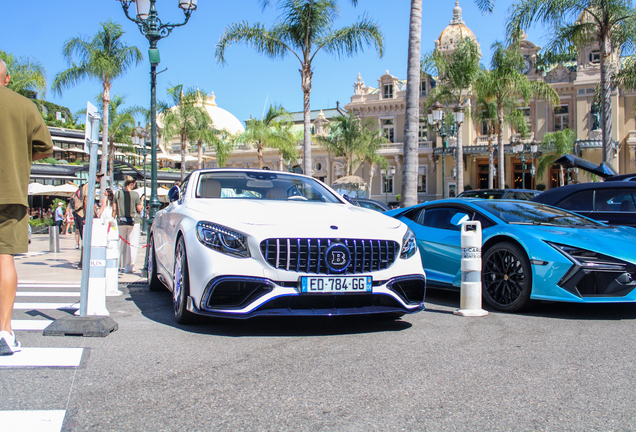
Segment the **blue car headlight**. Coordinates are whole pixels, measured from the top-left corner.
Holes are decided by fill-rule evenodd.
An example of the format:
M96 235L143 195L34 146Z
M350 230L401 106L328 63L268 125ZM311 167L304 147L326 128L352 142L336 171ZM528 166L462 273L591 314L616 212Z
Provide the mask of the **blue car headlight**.
M247 236L244 234L221 225L208 222L198 222L197 227L197 238L202 244L216 251L237 257L251 257L247 241Z
M407 231L404 236L402 240L402 247L400 257L402 259L407 259L413 256L417 249L416 239L415 235L411 229L407 227Z

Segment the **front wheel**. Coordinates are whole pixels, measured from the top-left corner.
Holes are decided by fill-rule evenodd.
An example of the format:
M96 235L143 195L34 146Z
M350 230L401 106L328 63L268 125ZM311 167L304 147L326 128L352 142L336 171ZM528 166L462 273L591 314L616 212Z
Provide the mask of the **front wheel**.
M149 290L155 292L161 290L163 287L163 285L158 278L157 273L157 266L155 250L154 245L154 239L155 238L151 237L149 246L148 255L147 275L148 281L148 286Z
M482 263L482 288L484 300L495 309L506 312L517 312L529 306L532 287L532 278L530 262L524 250L519 246L510 242L504 242L495 245L486 251Z
M187 310L187 300L189 293L189 274L184 237L180 237L178 241L175 253L175 260L173 276L173 304L176 321L181 324L190 324L194 321L195 315L191 312Z

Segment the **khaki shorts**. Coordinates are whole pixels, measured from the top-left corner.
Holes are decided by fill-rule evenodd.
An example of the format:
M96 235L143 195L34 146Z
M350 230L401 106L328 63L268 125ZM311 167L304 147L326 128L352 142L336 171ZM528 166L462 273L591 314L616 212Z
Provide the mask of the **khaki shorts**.
M19 204L0 204L0 254L8 254L12 255L22 253L28 252L28 222L29 218L27 214L27 207Z

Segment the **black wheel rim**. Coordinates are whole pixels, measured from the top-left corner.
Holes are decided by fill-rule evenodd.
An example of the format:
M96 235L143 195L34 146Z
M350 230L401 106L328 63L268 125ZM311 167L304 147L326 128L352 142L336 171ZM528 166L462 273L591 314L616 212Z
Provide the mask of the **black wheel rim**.
M519 257L514 253L508 250L497 250L490 254L485 260L483 268L483 275L484 291L489 298L496 304L502 306L509 306L519 299L525 289L526 281L523 265Z

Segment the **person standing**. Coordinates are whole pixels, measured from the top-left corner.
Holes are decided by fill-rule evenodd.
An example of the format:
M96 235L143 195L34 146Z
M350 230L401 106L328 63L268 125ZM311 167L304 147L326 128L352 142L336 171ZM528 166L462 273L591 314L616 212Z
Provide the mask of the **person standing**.
M62 226L64 221L64 217L63 202L60 201L58 204L57 208L56 208L54 216L56 225L58 229L59 234L62 234Z
M27 196L31 165L32 161L47 157L52 153L53 145L50 134L42 116L33 102L6 87L11 79L5 64L0 58L0 155L0 183L4 186L0 195L0 355L10 355L21 350L20 344L16 339L11 327L11 321L17 289L18 278L13 255L28 252L28 233Z
M88 196L88 181L80 187L79 196L74 196L74 203L78 203L74 207L73 214L76 232L76 234L79 233L79 240L76 245L76 249L80 249L80 243L82 243L80 256L80 260L78 265L78 269L82 270L83 248L83 231L86 213L85 210L87 206ZM101 179L104 175L103 173L96 173L96 185L99 186ZM97 206L97 197L95 206ZM76 242L77 240L77 234L76 236Z
M133 177L126 177L124 188L115 194L118 227L120 232L121 240L119 246L119 269L123 268L124 273L135 273L134 265L137 254L137 249L139 245L140 227L139 225L140 219L139 215L143 207L138 193L133 190L136 182Z
M67 235L73 234L72 229L73 223L74 225L74 220L72 212L71 201L69 201L66 206L65 219L65 224L64 233ZM79 241L75 243L79 244ZM76 236L77 240L78 236Z

